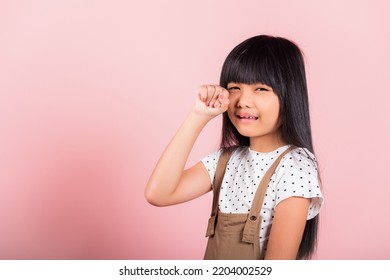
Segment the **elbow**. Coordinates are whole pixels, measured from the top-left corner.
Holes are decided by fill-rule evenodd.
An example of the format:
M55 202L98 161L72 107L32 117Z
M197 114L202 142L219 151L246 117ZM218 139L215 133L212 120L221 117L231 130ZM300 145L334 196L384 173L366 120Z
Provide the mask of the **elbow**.
M152 205L157 207L161 207L169 205L165 203L164 202L160 196L155 193L148 188L149 186L145 189L144 196L147 202Z
M146 191L144 195L146 200L149 204L150 204L154 206L158 206L159 207L161 206L158 200L155 196L147 192Z

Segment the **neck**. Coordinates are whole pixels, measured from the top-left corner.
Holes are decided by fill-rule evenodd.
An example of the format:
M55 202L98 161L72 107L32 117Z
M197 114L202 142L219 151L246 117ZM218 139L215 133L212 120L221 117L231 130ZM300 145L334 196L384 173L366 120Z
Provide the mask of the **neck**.
M279 148L280 147L287 145L287 143L281 139L280 135L279 134L274 134L258 137L251 137L250 140L250 149L254 151L260 152L264 152L264 153L273 151Z

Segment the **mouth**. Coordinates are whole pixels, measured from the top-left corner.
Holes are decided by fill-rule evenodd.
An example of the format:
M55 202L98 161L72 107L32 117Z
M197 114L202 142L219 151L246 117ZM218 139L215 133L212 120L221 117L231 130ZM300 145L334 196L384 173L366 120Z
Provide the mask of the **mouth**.
M257 120L258 118L258 117L248 114L238 114L236 115L238 119L245 120Z

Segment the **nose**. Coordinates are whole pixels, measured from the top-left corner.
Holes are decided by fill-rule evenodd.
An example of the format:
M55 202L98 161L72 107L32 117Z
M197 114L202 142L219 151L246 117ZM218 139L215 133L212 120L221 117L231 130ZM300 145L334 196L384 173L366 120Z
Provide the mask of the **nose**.
M252 96L248 90L242 90L237 102L237 107L242 108L248 108L252 107L253 102L252 101Z

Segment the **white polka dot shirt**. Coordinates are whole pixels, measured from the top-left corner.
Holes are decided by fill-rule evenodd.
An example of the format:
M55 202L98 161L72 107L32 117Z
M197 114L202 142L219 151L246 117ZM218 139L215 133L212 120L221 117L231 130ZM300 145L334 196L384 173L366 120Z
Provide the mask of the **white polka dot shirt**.
M266 191L262 208L260 213L263 219L260 232L260 245L262 258L264 257L271 226L273 220L275 209L278 203L287 198L294 196L309 198L311 199L307 220L315 217L319 212L324 199L320 189L316 163L314 155L306 149L301 148L297 148L287 154L283 157L271 179L270 183ZM234 151L228 163L221 187L219 201L219 211L226 213L248 213L252 204L252 200L262 178L268 169L280 154L290 146L286 145L271 152L265 153L253 151L248 147L240 147ZM209 173L211 182L213 182L217 165L221 150L219 150L204 158L202 161Z

